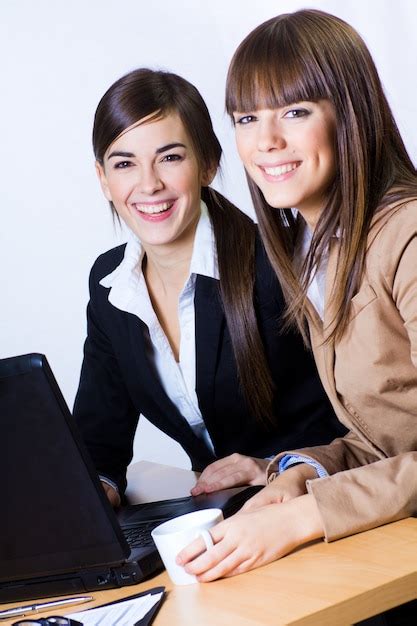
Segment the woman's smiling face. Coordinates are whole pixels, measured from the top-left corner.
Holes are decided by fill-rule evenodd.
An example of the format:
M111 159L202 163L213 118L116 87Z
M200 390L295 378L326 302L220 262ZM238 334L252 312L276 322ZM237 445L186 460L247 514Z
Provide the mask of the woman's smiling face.
M112 202L119 216L140 240L146 246L168 245L188 237L195 227L200 214L200 204L201 186L211 183L209 175L202 172L189 137L179 116L173 113L157 119L152 115L134 124L120 135L110 146L105 153L102 165L97 162L97 170L104 193L107 199Z
M268 204L276 208L297 208L309 224L315 224L324 206L329 188L335 176L335 112L332 104L326 100L315 102L302 102L275 109L264 109L248 112L234 112L236 140L238 151L248 174L260 188Z

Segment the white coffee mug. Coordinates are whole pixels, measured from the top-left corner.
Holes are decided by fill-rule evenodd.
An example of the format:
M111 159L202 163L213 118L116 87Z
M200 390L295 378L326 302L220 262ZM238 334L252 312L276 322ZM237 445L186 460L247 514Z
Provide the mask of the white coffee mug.
M176 558L179 552L196 538L202 537L207 549L213 546L213 541L208 530L224 519L221 509L211 508L196 511L179 516L161 524L152 530L151 534L159 552L166 569L172 581L178 585L184 585L198 582L195 576L187 573L184 568L176 563Z

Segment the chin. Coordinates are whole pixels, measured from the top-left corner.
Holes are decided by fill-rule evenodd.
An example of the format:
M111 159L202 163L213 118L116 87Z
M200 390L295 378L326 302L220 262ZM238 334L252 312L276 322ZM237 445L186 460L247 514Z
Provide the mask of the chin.
M278 209L292 208L292 207L296 206L296 200L291 198L285 197L268 196L264 194L265 199L268 204L273 208Z

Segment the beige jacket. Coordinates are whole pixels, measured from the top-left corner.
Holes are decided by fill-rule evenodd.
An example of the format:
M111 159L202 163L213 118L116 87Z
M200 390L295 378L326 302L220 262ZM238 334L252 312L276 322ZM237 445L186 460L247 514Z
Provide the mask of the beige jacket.
M365 275L358 293L352 299L350 321L342 339L335 345L324 343L323 324L317 315L310 327L313 349L321 379L339 419L351 432L327 445L296 451L318 461L329 473L329 477L308 481L308 490L316 499L323 520L326 540L332 540L412 515L417 515L417 200L385 209L374 218L368 241ZM330 253L326 279L326 294L324 328L331 308L329 296L335 276L338 243L336 239ZM274 478L278 460L289 451L278 455L269 467L269 481Z

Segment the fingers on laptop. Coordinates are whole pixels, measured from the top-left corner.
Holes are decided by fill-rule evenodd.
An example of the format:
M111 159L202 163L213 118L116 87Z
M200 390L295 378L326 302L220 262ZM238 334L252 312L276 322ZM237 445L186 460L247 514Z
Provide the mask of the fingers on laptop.
M265 484L266 478L266 471L269 461L235 453L209 464L201 474L196 484L190 491L193 496L216 491L223 489L245 485L261 485Z

